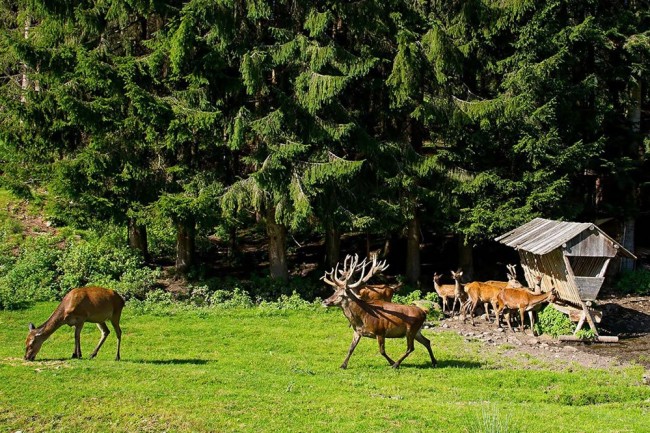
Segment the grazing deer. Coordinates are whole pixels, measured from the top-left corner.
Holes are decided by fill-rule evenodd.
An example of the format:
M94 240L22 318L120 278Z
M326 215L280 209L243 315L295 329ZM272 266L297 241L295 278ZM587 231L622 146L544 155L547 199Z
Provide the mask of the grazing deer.
M508 327L513 333L514 331L511 325L510 314L510 310L519 310L522 333L525 333L524 320L524 313L528 312L532 332L535 336L534 323L534 311L544 303L553 303L557 298L557 292L553 288L550 292L539 294L534 294L527 290L506 288L501 291L497 297L496 319L497 327L499 326L499 317L505 309Z
M454 298L450 315L454 315L455 308L457 301L459 304L459 314L463 310L462 306L467 300L467 296L461 286L460 281L463 273L461 269L456 272L452 270L451 275L455 282L453 285L447 284L440 284L441 274L434 273L433 282L434 280L434 289L438 295L442 300L442 308L444 314L448 299Z
M397 304L378 299L374 300L365 300L355 293L355 289L364 284L375 274L384 270L388 267L385 261L377 263L375 256L370 264L365 260L358 265L358 255L353 256L348 255L345 259L343 269L339 271L339 264L333 269L325 274L322 278L327 284L334 287L335 291L333 295L323 301L323 306L341 308L354 331L354 336L346 357L340 367L345 369L354 350L362 337L376 338L380 352L393 368L398 368L403 360L414 350L414 339L427 348L434 368L436 363L429 340L421 334L420 330L426 318L426 312L420 307ZM397 361L393 361L385 352L385 338L403 338L407 339L407 351ZM358 271L362 273L356 282L350 283L353 274Z
M106 339L110 332L105 322L110 320L117 336L117 349L116 360L120 360L121 329L119 323L122 310L125 304L124 299L113 290L100 287L93 286L73 289L66 294L58 306L45 323L38 327L34 327L33 323L29 323L29 333L26 340L26 350L24 359L30 361L34 360L42 345L57 329L66 324L75 327L75 346L72 358L81 358L80 335L85 322L96 323L102 334L99 342L89 358L95 357Z

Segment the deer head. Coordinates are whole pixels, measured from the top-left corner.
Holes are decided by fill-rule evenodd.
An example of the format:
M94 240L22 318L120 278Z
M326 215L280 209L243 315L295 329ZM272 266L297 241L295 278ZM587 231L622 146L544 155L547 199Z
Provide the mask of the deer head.
M33 361L40 350L43 343L45 339L42 335L40 330L31 323L29 325L29 332L25 342L26 348L24 359L29 361Z
M340 262L330 271L325 273L321 279L326 283L334 288L335 291L333 295L323 301L324 307L342 306L350 296L355 296L352 291L365 285L372 276L383 271L388 268L385 260L381 262L377 262L377 256L373 255L370 263L366 258L359 264L359 258L356 254L353 256L347 255L343 263L343 269L339 269ZM361 274L355 282L350 282L353 276L357 271Z

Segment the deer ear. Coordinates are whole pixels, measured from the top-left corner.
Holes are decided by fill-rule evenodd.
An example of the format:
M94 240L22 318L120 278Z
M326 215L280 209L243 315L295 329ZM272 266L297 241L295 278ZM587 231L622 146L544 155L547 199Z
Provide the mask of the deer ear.
M34 324L33 323L29 323L29 331L33 331L35 328Z

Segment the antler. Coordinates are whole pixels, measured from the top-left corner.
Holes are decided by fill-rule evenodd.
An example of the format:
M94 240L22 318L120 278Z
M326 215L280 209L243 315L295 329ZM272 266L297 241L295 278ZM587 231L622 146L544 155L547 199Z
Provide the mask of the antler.
M343 263L343 269L339 271L339 263L330 271L325 273L325 275L321 278L328 284L335 287L345 287L348 281L357 270L359 257L355 254L355 256L347 255ZM362 265L365 261L365 258L362 263Z
M377 273L382 272L389 267L385 260L381 262L377 262L377 256L373 254L372 260L372 264L368 272L366 272L366 268L369 263L365 259L359 267L361 270L361 276L357 282L346 287L353 289L367 282L371 277Z
M360 264L358 254L353 255L347 255L343 263L343 269L339 271L339 263L330 271L325 273L321 278L329 285L336 287L346 287L352 289L356 288L365 283L375 274L383 271L389 267L385 261L377 263L376 254L369 263L366 257ZM348 284L354 273L361 271L361 276L354 284ZM371 264L370 270L367 270L369 264Z

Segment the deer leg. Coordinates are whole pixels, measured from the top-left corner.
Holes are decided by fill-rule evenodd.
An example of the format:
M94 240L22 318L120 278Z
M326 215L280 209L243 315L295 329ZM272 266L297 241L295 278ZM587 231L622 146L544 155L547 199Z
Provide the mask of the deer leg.
M416 340L420 343L425 346L429 353L433 367L435 367L437 363L431 348L430 340L423 336L420 330L418 332L415 337Z
M352 354L360 340L361 336L362 335L356 332L355 332L353 336L353 339L348 351L348 353L345 359L341 365L340 368L342 369L346 369L347 367L348 362Z
M521 329L522 334L526 334L526 329L524 326L524 309L523 311L520 307L519 312L519 329Z
M122 333L120 325L119 326L120 315L118 314L111 319L111 322L116 334L117 340L117 351L115 360L118 361L120 360L120 355L121 337Z
M489 310L488 306L489 304L488 302L484 302L484 308L486 321L490 322L489 317Z
M503 310L504 309L499 309L495 310L495 322L497 330L499 327L500 329L501 314L502 316Z
M414 336L409 332L408 331L406 335L407 345L407 351L391 366L394 368L399 368L400 365L403 360L414 351Z
M514 333L514 329L512 328L511 319L511 315L510 310L507 310L506 314L506 318L509 330L513 333Z
M478 301L472 301L470 312L470 316L471 322L473 326L475 325L474 318L475 310L478 304Z
M495 314L495 320L497 323L498 325L498 305L496 301L492 301L491 304L493 311Z
M84 324L83 322L82 322L75 325L75 345L74 352L72 356L72 358L78 358L78 359L82 358L81 348L80 343L80 337Z
M530 326L533 336L536 336L535 331L534 325L535 321L534 316L534 312L532 311L528 311L530 322Z
M380 354L386 358L386 359L389 363L390 364L394 366L394 361L386 354L385 349L385 337L382 335L377 335L376 337L379 347Z
M99 341L96 347L90 356L90 359L93 359L97 354L106 339L110 333L110 332L105 322L99 322L101 323L97 323L97 328L98 327L101 333L101 336Z
M471 308L472 302L469 298L468 300L464 302L461 308L462 308L462 319L464 323L466 321L466 317Z

